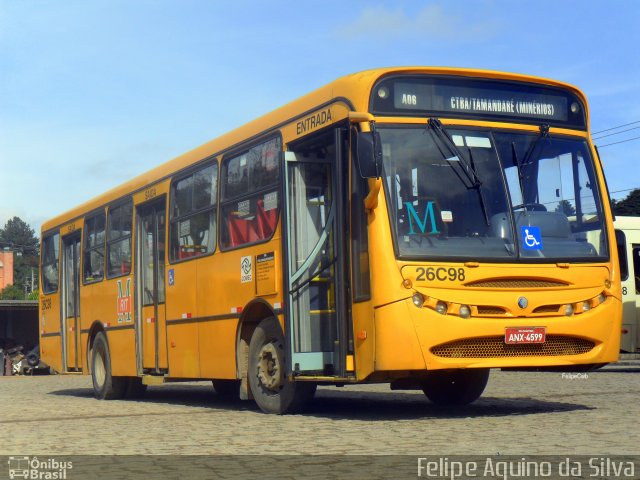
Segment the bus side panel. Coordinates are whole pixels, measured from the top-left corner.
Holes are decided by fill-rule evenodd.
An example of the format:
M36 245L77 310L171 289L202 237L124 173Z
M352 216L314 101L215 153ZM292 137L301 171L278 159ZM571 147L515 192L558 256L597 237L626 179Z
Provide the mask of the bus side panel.
M40 352L42 361L58 372L62 372L62 345L60 315L60 299L59 293L41 296L40 305ZM50 336L42 336L42 334L55 334Z
M254 276L253 271L241 283L241 261L243 257L253 258L254 248L249 248L225 253L218 253L212 257L202 259L198 264L197 315L206 320L200 323L200 366L203 378L212 378L231 379L236 378L236 338L240 312L244 306L254 297L254 283L248 280L249 276ZM207 320L215 315L216 319Z
M420 343L412 322L410 321L409 302L397 302L375 311L375 367L376 371L397 370L424 370L426 366Z
M174 377L197 378L201 377L199 363L199 344L198 340L199 326L195 320L198 316L196 301L196 273L197 265L202 259L169 265L167 268L173 278L172 282L166 281L166 300L167 338L169 369L169 375ZM179 321L173 325L172 321ZM192 323L188 321L194 319Z
M87 353L88 343L88 332L95 321L112 326L118 325L116 311L117 291L114 286L113 293L103 280L94 284L82 285L83 280L81 276L80 299L80 327L82 332L78 355L79 362L84 374L88 373L87 365L88 357ZM110 341L109 345L111 356L112 369L117 358L114 354L114 346Z
M363 380L369 376L374 370L375 341L376 335L374 320L374 312L371 301L365 302L354 303L352 307L352 313L354 333L355 365L358 380Z
M236 379L236 357L235 352L236 334L238 323L238 319L226 319L203 322L199 325L200 359L200 373L202 378L232 379Z
M107 335L111 359L112 374L115 376L137 376L135 344L135 329L124 329L122 330L107 330Z
M201 378L200 373L198 343L199 327L198 323L179 323L175 324L169 324L167 328L167 334L169 341L168 355L169 361L169 376L176 378Z

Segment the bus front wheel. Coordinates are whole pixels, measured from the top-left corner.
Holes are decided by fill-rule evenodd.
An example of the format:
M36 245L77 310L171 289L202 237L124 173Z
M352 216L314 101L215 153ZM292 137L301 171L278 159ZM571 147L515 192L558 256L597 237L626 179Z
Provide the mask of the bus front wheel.
M284 339L280 325L276 318L268 318L261 321L256 328L251 338L249 349L249 366L248 379L252 394L260 409L267 413L283 414L296 412L302 409L315 393L316 387L315 383L289 381L286 374Z
M490 369L465 369L463 370L439 370L428 372L426 377L421 384L422 390L430 401L437 405L446 406L461 406L469 404L473 402L479 398L487 385Z
M111 373L111 363L108 345L106 337L103 332L98 332L94 340L91 355L91 371L94 393L96 399L105 400L118 399L124 396L127 386L127 379L123 377L114 377Z

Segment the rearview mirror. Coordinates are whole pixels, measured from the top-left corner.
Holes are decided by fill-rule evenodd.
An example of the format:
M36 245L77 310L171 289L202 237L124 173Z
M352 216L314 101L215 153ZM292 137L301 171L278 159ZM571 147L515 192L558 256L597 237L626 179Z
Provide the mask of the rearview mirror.
M364 178L380 178L382 170L382 143L379 135L372 123L372 128L370 132L356 132L354 136L355 138L355 150L356 158L360 174Z

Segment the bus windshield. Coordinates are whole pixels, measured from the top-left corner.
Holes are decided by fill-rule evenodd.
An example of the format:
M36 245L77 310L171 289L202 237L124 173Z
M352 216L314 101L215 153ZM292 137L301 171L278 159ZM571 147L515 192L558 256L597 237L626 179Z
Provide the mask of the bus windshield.
M549 135L546 131L539 134L480 129L380 126L390 217L398 254L400 258L466 260L470 259L504 261L601 261L609 255L604 233L602 205L592 159L586 142L583 138Z

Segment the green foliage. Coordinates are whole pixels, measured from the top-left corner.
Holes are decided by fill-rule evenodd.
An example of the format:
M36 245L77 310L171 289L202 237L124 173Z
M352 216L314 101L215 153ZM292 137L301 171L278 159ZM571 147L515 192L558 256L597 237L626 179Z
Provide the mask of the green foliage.
M39 300L39 290L37 289L28 294L26 299L29 300Z
M561 200L563 201L560 201L555 211L561 213L565 214L568 217L572 216L576 214L576 210L570 202L566 200Z
M619 201L615 200L612 200L612 206L616 215L627 216L640 216L640 189L636 189L631 191L628 196L624 199Z
M12 219L8 220L4 227L0 229L0 248L7 248L14 252L14 263L13 282L17 289L23 292L19 299L24 298L24 288L26 284L30 291L32 274L34 281L34 287L37 287L38 277L38 266L40 247L39 239L36 237L35 232L30 226L15 215Z
M0 300L24 300L24 291L20 288L15 285L9 285L3 289L0 293Z

